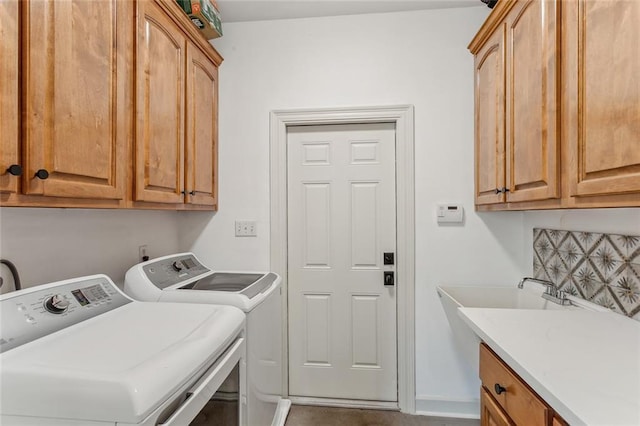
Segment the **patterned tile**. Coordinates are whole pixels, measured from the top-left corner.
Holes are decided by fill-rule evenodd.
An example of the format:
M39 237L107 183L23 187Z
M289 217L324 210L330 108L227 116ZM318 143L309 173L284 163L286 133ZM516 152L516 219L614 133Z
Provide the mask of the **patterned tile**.
M535 277L551 281L570 294L593 302L640 321L640 236L630 236L589 232L566 231L535 228L533 232L534 240L533 271Z

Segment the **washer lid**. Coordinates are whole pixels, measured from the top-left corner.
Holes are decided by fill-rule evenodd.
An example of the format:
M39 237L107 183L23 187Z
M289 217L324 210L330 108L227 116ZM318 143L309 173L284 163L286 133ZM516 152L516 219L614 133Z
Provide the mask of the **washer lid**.
M237 308L225 306L188 304L135 302L6 352L0 355L0 413L10 415L79 419L139 423L205 366L212 363L234 339L244 326L245 315Z

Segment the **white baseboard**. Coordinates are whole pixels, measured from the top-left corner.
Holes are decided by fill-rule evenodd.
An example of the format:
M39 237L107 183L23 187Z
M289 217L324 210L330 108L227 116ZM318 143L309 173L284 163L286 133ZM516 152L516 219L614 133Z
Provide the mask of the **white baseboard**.
M416 414L439 417L446 417L466 419L480 419L480 403L479 399L455 400L426 395L418 395L416 398Z
M391 410L398 411L398 402L385 402L377 401L357 400L337 399L323 398L303 397L289 396L292 403L300 405L323 406L329 407L348 408L373 409L384 410Z
M280 399L277 406L276 412L274 418L272 422L272 426L284 426L287 417L291 406L291 401L287 399Z

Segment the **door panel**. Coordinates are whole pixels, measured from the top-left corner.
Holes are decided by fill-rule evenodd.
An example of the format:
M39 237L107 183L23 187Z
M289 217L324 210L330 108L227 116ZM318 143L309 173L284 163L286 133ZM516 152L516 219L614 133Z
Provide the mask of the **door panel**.
M138 5L137 120L135 200L169 203L184 203L184 95L185 91L184 76L186 40L180 29L163 13L153 1L140 1Z
M571 196L585 196L603 194L619 194L640 191L640 99L640 55L629 52L637 52L640 45L640 2L635 1L599 2L580 0L567 5L566 27L573 35L577 31L578 53L567 66L574 72L567 77L568 84L577 87L579 110L573 112L577 120L566 124L578 127L572 132L578 140L571 153Z
M23 65L25 69L24 94L26 126L24 135L26 164L24 175L25 193L80 198L122 199L124 195L127 169L125 161L129 135L129 120L124 112L131 110L125 99L127 84L127 48L131 43L132 23L128 19L132 14L125 9L133 5L115 0L104 1L50 1L23 2L26 33L23 49L25 56ZM35 178L35 173L42 168L50 174L46 180Z
M187 160L186 171L186 189L188 202L192 204L207 205L217 205L217 104L217 79L218 71L214 63L210 60L193 44L189 42L187 49L187 139L185 156Z
M296 396L387 401L397 401L396 322L395 288L383 286L383 270L393 270L393 265L383 265L383 251L395 251L395 132L393 124L364 124L297 127L288 127L288 220L289 349L290 355L289 394Z
M504 129L505 110L504 87L505 59L504 44L504 25L495 31L495 33L480 52L476 55L475 74L475 89L476 139L475 152L476 164L475 177L476 205L502 203L505 198L504 194L495 191L505 186L504 152L505 148Z
M19 30L18 26L19 16L18 1L1 1L0 6L0 77L0 117L0 192L8 192L13 193L17 192L20 178L9 174L6 170L12 165L21 165L19 155L19 137L18 128L19 124L18 91L19 86L18 82Z
M557 63L556 56L558 3L553 0L542 1L521 1L510 12L507 21L507 63L509 67L507 74L507 119L506 123L507 153L507 180L509 191L507 195L507 202L539 200L558 197L559 191L558 169L559 149L557 138L557 127L558 99L556 83L557 77Z

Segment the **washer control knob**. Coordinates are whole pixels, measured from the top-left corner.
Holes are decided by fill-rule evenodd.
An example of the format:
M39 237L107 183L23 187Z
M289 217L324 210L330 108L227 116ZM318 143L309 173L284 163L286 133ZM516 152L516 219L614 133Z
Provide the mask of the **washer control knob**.
M180 272L182 270L182 266L180 265L178 261L174 261L176 262L173 262L172 267L173 267L175 271Z
M47 311L54 314L61 314L68 310L69 303L61 294L56 294L44 301L44 306Z

